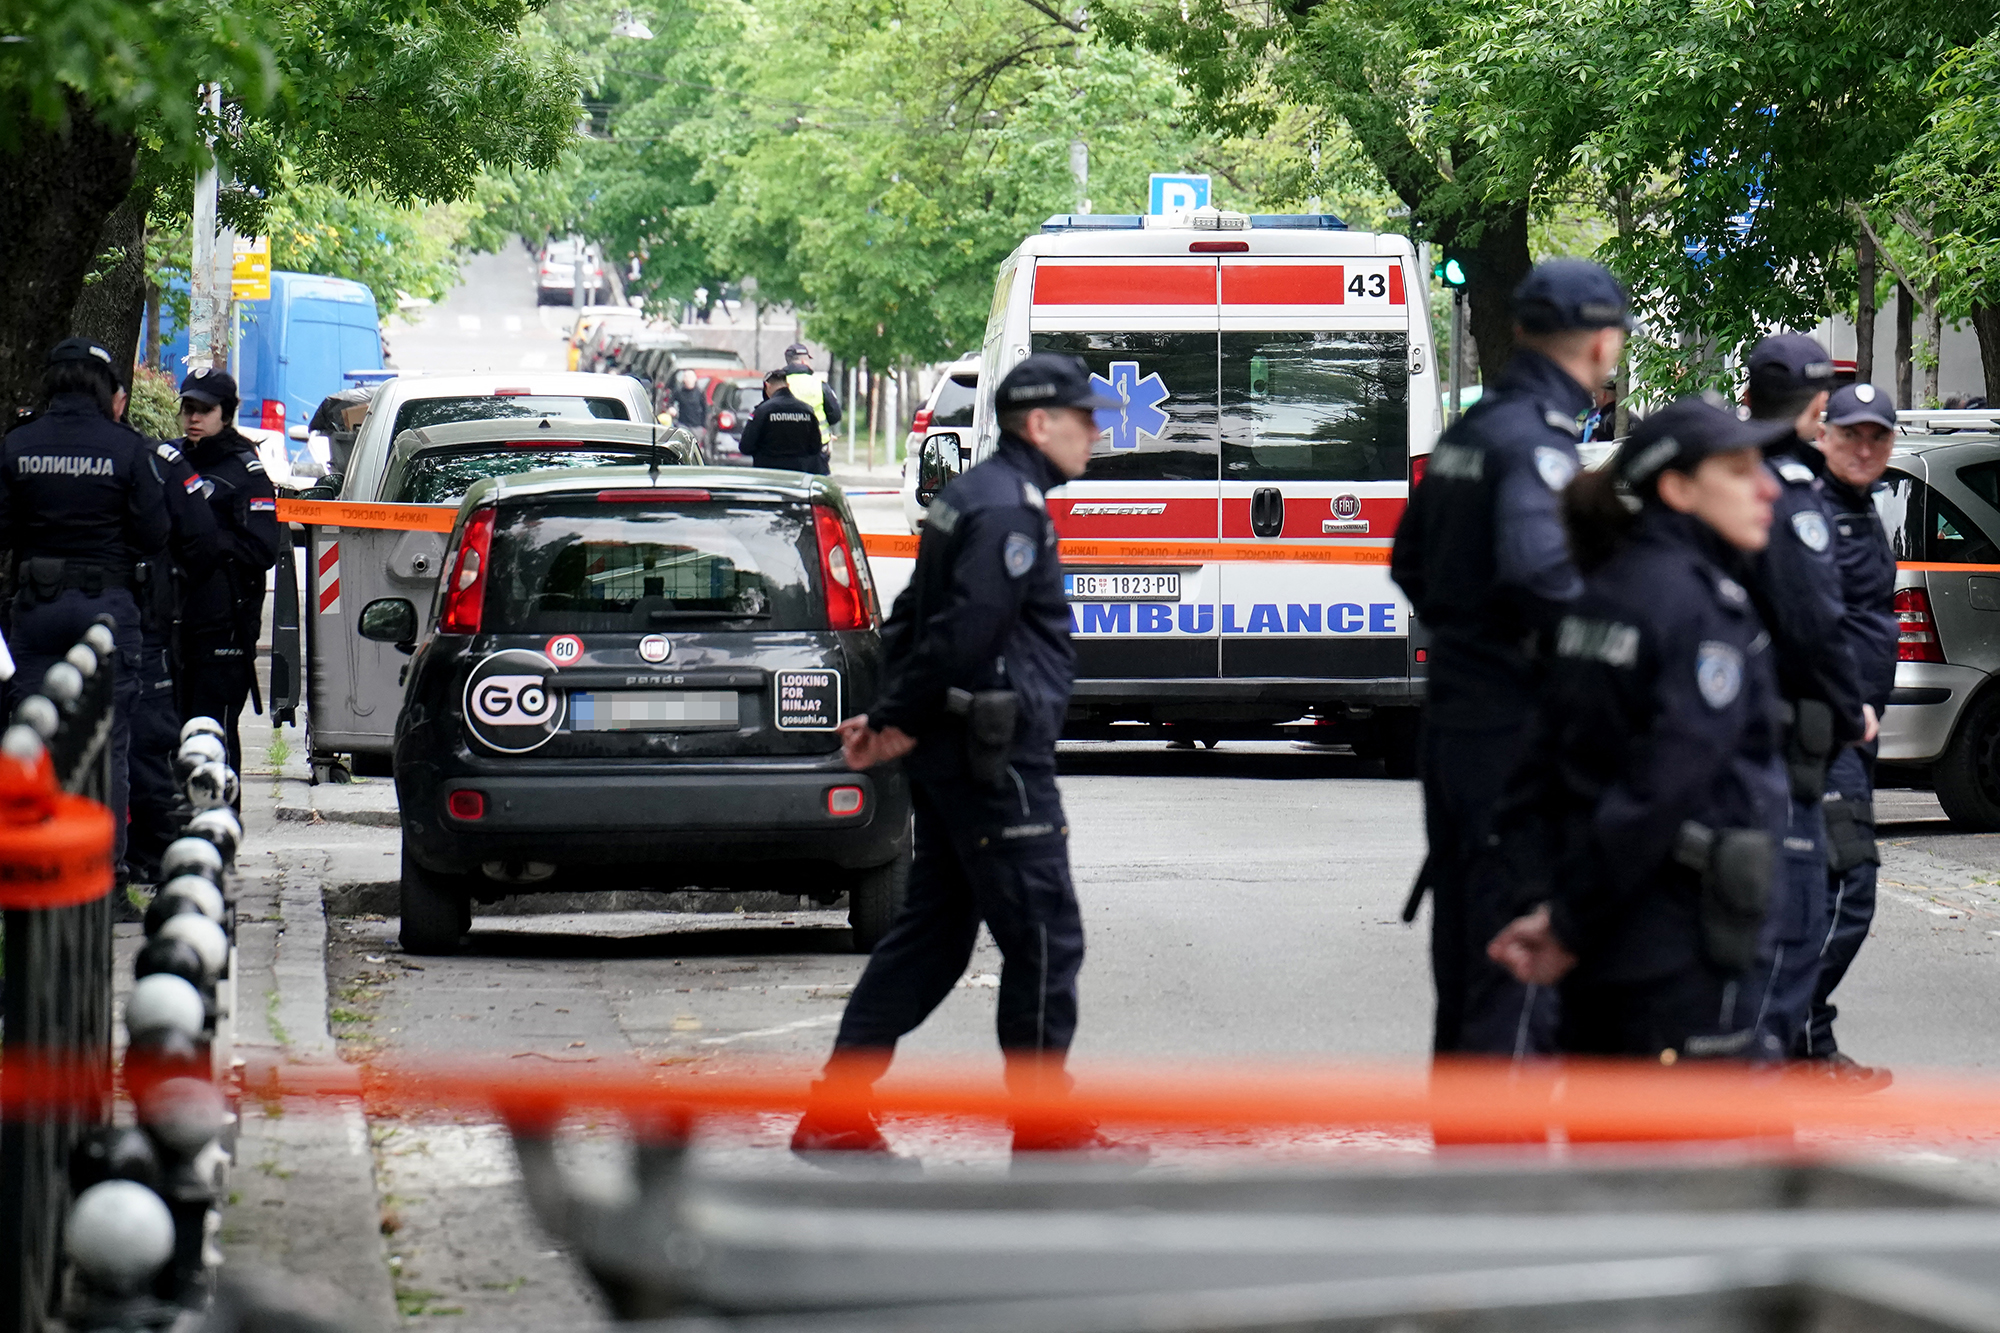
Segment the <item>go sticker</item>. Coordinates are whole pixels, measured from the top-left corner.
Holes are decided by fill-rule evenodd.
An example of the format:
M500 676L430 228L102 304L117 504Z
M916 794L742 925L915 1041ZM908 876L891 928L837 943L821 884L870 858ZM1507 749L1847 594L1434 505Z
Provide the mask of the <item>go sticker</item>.
M491 654L478 663L468 677L464 694L464 713L469 732L483 745L500 753L517 754L529 752L546 743L561 727L566 707L567 692L555 687L551 679L557 667L548 658L531 650L515 649Z
M571 635L560 635L550 639L545 646L545 654L558 667L570 665L579 660L583 651L583 644L578 637Z

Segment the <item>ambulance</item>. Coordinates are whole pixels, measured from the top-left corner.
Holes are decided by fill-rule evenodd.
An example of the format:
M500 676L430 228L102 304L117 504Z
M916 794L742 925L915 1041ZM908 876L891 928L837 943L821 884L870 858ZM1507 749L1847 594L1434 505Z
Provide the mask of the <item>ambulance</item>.
M1195 741L1300 734L1288 725L1310 719L1314 738L1347 741L1404 775L1412 771L1424 665L1409 606L1389 577L1389 550L1411 486L1442 425L1425 281L1407 237L1352 231L1333 215L1239 215L1204 208L1167 215L1055 215L1010 255L999 272L982 350L980 382L993 385L1031 351L1081 356L1099 387L1125 404L1096 444L1087 473L1047 498L1059 534L1079 668L1067 734L1099 738L1159 736ZM981 395L971 452L983 458L998 439L990 395Z

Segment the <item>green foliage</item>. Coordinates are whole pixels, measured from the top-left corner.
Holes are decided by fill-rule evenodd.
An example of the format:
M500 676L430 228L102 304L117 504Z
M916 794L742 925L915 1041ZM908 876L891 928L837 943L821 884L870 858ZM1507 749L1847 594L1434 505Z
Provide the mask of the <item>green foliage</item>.
M173 439L181 435L179 416L180 398L176 381L172 376L142 365L136 368L127 413L127 422L143 434L155 440Z
M369 192L348 196L330 185L297 182L283 191L265 213L264 232L270 238L272 268L349 278L369 286L382 313L395 311L401 296L440 300L458 281L457 249L467 233L467 219L479 211L475 203L440 204L422 208L397 205Z
M1979 305L2000 305L2000 95L2000 34L1993 33L1955 53L1942 63L1929 87L1936 105L1923 129L1887 172L1889 187L1866 205L1906 270L1919 284L1937 283L1944 312L1948 318L1963 318ZM1930 232L1931 245L1909 244L1919 232Z

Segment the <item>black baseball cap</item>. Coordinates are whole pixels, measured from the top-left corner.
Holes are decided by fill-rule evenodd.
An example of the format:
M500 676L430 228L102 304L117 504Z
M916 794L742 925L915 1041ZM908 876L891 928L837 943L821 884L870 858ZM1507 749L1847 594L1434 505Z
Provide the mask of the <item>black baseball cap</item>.
M101 345L87 338L71 337L58 342L49 352L46 363L50 366L71 362L97 362L114 378L118 380L113 354Z
M227 372L205 367L199 367L190 371L183 380L179 390L181 398L213 406L239 399L238 385Z
M1809 336L1793 333L1770 335L1759 341L1752 350L1747 361L1751 400L1753 404L1763 401L1788 400L1834 388L1834 369L1830 355L1825 347Z
M1061 353L1036 353L1019 362L1002 380L995 392L996 409L1001 412L1039 408L1074 407L1093 411L1122 409L1125 405L1122 399L1100 392L1093 386L1091 373L1081 358Z
M783 354L787 359L808 358L813 354L804 343L793 343L785 348Z
M1857 383L1844 386L1834 392L1829 399L1825 419L1828 424L1844 426L1872 422L1894 429L1897 423L1894 399L1889 392L1869 383Z
M1793 421L1741 420L1717 396L1705 394L1680 398L1636 423L1611 463L1614 475L1630 489L1650 489L1660 473L1668 468L1689 473L1709 455L1749 448L1762 448L1793 431Z
M1623 284L1603 266L1587 260L1560 257L1537 264L1515 290L1512 301L1514 318L1521 328L1535 335L1574 329L1622 328L1629 331L1633 326L1629 294Z

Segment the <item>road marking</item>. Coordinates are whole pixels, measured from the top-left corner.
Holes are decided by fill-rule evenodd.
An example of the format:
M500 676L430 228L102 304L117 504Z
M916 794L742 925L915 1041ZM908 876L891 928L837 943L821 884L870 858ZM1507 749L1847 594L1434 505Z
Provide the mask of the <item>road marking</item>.
M457 320L457 326L460 331L469 332L478 332L481 328L481 317L470 315L458 315Z
M522 331L522 321L519 316L511 315L504 318L503 323L505 331L515 333Z
M787 1034L792 1032L834 1025L840 1021L840 1014L827 1014L768 1028L746 1031L729 1036L705 1038L700 1043L706 1045L723 1045L746 1039Z

